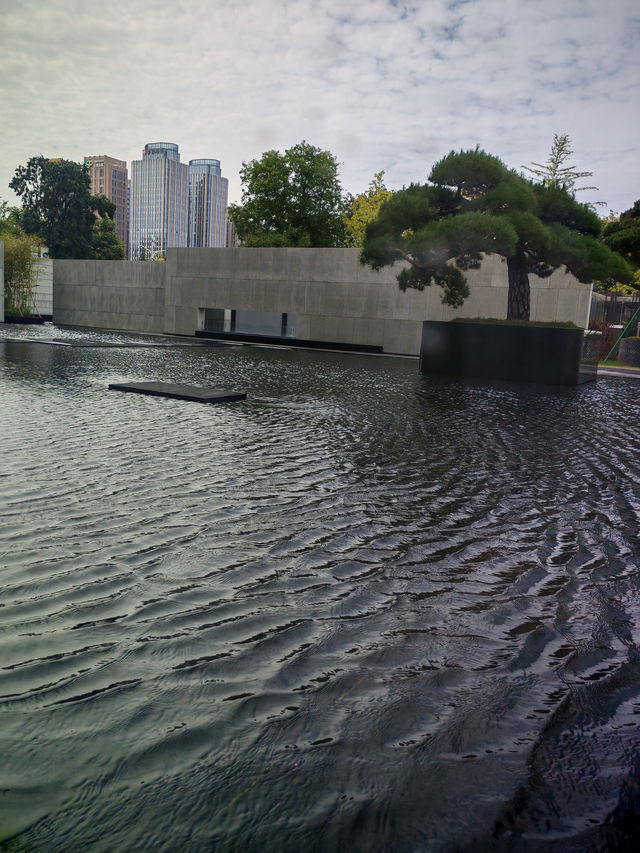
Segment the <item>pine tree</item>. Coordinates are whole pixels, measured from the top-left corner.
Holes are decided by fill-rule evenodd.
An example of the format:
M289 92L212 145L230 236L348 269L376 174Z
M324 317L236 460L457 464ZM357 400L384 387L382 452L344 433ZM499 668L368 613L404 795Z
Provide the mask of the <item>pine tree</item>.
M622 258L598 241L601 224L596 214L585 205L579 204L567 190L554 185L532 183L508 168L497 158L478 149L459 153L452 152L433 166L428 185L415 185L395 194L382 205L378 218L367 225L361 262L377 269L400 260L408 262L398 275L399 287L422 289L434 282L443 289L442 303L455 307L461 306L469 293L464 271L480 267L484 254L495 253L506 258L509 286L507 319L529 319L530 309L529 273L547 277L562 264L582 283L613 276L622 281L631 279L631 270Z

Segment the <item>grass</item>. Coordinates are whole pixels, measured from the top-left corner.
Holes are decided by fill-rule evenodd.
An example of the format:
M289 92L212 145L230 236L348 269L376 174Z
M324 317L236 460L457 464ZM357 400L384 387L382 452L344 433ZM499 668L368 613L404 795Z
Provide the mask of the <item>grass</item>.
M606 368L610 367L615 368L624 368L630 370L640 371L640 367L636 367L628 364L617 361L611 360L605 361L598 361L598 367L602 367Z

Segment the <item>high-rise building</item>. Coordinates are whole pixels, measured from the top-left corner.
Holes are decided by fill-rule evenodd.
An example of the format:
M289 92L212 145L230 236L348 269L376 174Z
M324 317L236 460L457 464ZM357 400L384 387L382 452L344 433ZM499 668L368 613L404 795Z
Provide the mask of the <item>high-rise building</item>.
M194 159L189 161L189 209L188 214L190 247L226 247L226 214L228 191L228 180L221 176L220 161L215 159Z
M165 257L167 247L186 247L188 243L188 165L180 163L178 144L160 142L147 144L143 151L142 159L131 162L130 227L130 259Z
M116 205L114 216L114 221L118 238L123 242L125 249L125 257L128 257L129 229L128 204L128 172L126 162L121 160L104 155L95 155L84 158L84 164L88 167L91 184L91 193L94 195L103 194Z
M226 240L225 244L226 248L235 248L239 243L236 232L234 223L227 219L226 224Z

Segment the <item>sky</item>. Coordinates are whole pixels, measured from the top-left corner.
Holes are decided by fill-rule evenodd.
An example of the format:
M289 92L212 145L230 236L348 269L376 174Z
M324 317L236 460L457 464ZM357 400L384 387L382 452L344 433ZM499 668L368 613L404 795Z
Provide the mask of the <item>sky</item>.
M240 165L273 148L281 151L304 140L335 155L345 192L364 192L375 173L382 171L389 190L426 180L432 165L450 151L480 147L515 168L547 160L555 133L569 135L573 153L570 163L594 176L577 183L600 188L577 195L580 201L605 202L600 214L628 209L640 195L640 6L636 0L321 0L112 0L108 4L81 0L0 0L0 199L17 203L8 185L17 166L37 154L80 161L86 156L104 154L128 161L139 158L146 142L177 142L183 162L200 157L218 158L229 183L229 201L241 201Z

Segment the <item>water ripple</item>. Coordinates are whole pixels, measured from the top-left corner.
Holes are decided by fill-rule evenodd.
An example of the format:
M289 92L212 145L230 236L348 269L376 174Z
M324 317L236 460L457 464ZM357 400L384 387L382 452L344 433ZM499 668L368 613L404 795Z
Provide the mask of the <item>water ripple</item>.
M24 340L53 333L11 330L0 344L0 496L0 712L4 778L0 799L0 842L12 838L15 850L331 850L575 850L631 847L639 781L640 473L635 386L613 378L574 390L442 382L419 376L415 361L236 347L174 349L56 347ZM105 392L108 383L148 378L247 389L245 403L214 407ZM89 340L136 344L135 336L90 334ZM86 333L55 329L55 336L81 343Z

